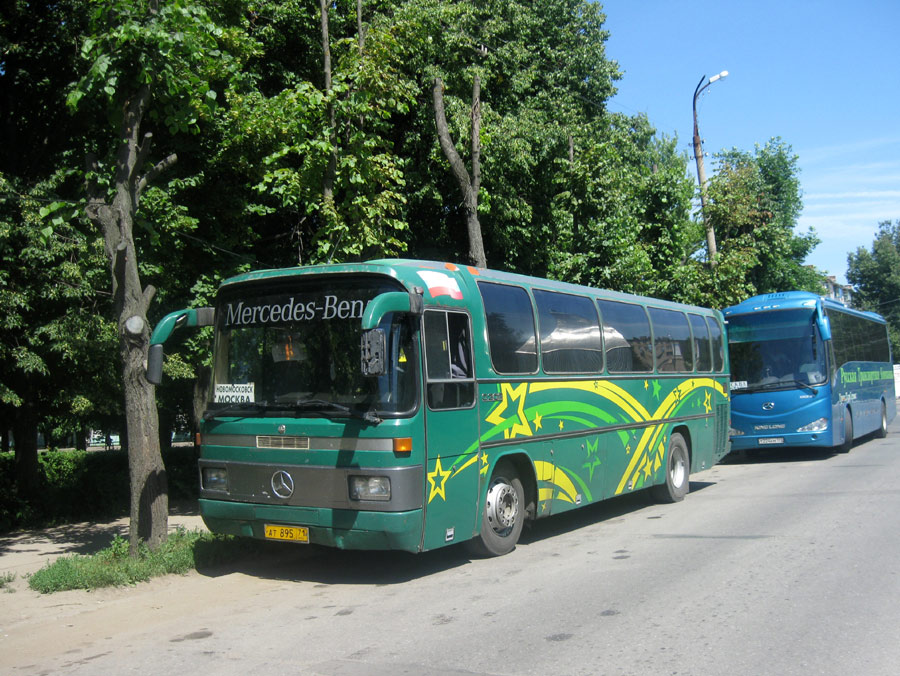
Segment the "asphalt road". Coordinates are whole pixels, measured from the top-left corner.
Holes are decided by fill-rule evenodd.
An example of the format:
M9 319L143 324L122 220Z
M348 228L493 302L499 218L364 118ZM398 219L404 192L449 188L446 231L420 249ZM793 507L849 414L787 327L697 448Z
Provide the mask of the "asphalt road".
M650 505L639 493L536 523L510 556L472 561L458 547L425 554L341 552L297 545L274 545L258 558L228 569L163 579L128 589L58 594L32 599L30 589L0 596L0 670L3 674L215 674L219 676L294 674L330 676L600 674L617 675L896 675L900 664L900 418L886 439L861 441L848 455L774 451L757 458L735 459L692 477L691 493L676 505ZM6 612L19 601L27 608L18 614Z

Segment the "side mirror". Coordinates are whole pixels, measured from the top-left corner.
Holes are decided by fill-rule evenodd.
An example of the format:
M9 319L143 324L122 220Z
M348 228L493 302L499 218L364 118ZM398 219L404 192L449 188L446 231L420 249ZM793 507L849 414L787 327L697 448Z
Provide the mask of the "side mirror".
M160 342L156 344L151 344L148 351L148 357L146 373L146 380L153 385L160 385L162 378L163 354L163 346Z
M192 327L200 327L213 325L215 318L215 309L210 307L181 310L167 314L156 326L151 336L146 369L146 378L149 383L156 385L160 384L162 377L163 353L163 345L171 336L175 330L185 326Z
M379 376L384 374L385 370L386 339L384 331L378 328L363 331L361 339L361 371L364 376Z
M363 314L362 323L363 330L368 330L376 328L386 314L393 312L409 313L420 317L424 311L424 301L421 289L417 288L413 291L408 293L404 292L386 292L375 297L368 303Z

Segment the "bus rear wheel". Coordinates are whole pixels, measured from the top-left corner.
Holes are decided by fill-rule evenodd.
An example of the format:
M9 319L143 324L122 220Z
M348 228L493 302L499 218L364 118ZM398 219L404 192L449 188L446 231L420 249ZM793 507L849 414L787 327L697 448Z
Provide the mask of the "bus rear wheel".
M505 555L515 548L523 527L525 515L525 497L522 483L513 465L507 462L500 462L493 472L486 496L479 535L468 543L470 551L477 556L486 557Z
M666 478L664 483L651 487L651 496L656 502L669 503L680 502L689 491L689 483L690 464L687 444L683 436L679 433L673 433L670 439L666 456Z

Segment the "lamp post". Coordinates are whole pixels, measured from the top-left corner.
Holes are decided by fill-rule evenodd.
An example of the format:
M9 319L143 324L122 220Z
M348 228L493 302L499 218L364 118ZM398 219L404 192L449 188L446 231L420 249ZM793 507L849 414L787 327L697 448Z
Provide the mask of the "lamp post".
M703 152L701 139L699 134L697 112L697 100L699 95L714 82L727 76L729 71L723 71L707 79L706 74L702 77L695 90L693 97L693 145L697 168L701 205L701 215L705 224L710 265L716 265L714 260L717 253L715 235L713 227L707 219L705 211L706 207L706 179L703 161Z

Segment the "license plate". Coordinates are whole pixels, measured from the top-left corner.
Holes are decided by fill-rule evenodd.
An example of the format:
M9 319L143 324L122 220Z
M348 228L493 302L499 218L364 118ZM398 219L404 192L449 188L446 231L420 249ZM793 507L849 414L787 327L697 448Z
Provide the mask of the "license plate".
M784 444L784 438L780 437L774 437L772 438L762 438L758 439L758 445L763 445Z
M297 527L277 525L266 524L264 528L264 534L266 539L270 539L305 543L309 543L309 532L307 527Z

